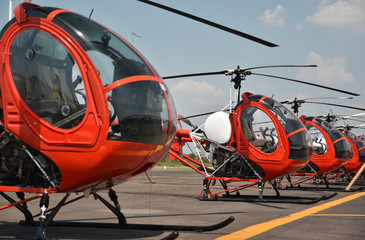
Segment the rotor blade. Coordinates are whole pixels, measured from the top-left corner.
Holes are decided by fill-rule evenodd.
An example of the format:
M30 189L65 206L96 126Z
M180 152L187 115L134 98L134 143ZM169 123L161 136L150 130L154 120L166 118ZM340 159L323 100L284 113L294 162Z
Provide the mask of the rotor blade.
M185 117L182 117L185 119L198 117L212 114L216 112L218 111L215 111L215 112L211 112L199 114L189 116Z
M162 79L170 79L175 78L192 77L197 76L214 75L221 75L226 73L227 72L225 69L224 71L210 72L201 73L185 74L181 75L177 75L162 77Z
M304 100L310 100L317 99L315 100L320 99L353 99L353 97L320 97L316 98L311 98L301 99Z
M356 114L348 116L349 117L359 117L363 115L365 115L365 113L358 113L360 114Z
M298 99L296 98L292 100L289 100L280 102L281 104L285 104L289 103L292 104L296 102L299 103L304 103L308 100L312 100L316 99L314 100L323 99L353 99L353 97L315 97L317 98L312 98Z
M359 128L364 129L363 126L364 128L365 124L362 124L358 125L353 125L355 126L349 125L335 127L338 128L344 128L342 129L347 128L353 129L354 128Z
M365 113L358 113L360 114L346 115L338 115L338 117L340 117L341 119L348 120L348 119L355 120L352 118L363 118L365 117L360 117L365 114Z
M266 66L262 66L247 68L243 68L234 70L230 70L228 69L221 71L212 72L196 73L189 74L177 75L163 77L163 79L179 78L186 77L204 76L209 75L218 75L225 74L229 73L230 75L235 73L236 70L237 70L236 74L244 72L244 71L249 70L261 68L266 68L285 67L317 67L317 65L270 65Z
M269 47L274 47L279 46L275 44L256 37L236 30L219 24L213 22L181 11L154 2L147 0L138 0L138 1L166 10L174 13L194 20L211 26L222 30L228 32L261 44L265 45Z
M251 75L255 75L269 77L285 80L300 83L305 84L322 88L330 90L344 93L355 96L360 96L359 94L346 91L321 85L313 83L311 83L299 80L288 78L271 75L256 73L251 73Z
M269 65L267 66L260 66L248 68L243 69L246 70L259 69L263 68L274 68L289 67L317 67L317 65Z
M365 109L363 108L361 108L349 106L337 104L327 103L322 102L318 102L306 101L306 103L318 104L327 105L333 106L340 107L348 108L362 111L365 111Z
M192 122L185 117L181 116L178 120L181 120L182 121L193 128L197 128L197 126L195 124L191 123Z

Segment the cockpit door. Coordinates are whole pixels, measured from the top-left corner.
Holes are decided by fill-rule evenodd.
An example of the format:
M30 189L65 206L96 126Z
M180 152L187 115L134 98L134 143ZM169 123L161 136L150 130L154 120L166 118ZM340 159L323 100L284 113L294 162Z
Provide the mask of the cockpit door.
M27 127L39 138L48 145L85 145L90 146L94 144L96 140L100 130L101 123L97 116L90 88L89 88L86 74L84 64L75 60L74 56L76 53L69 44L66 48L64 39L60 39L55 35L42 29L32 28L28 28L20 30L10 42L9 53L9 59L8 57L14 92L18 94L13 94L17 107L24 120L25 126L20 122L16 124L11 123L11 118L7 123L10 130L14 129L15 132L22 128ZM33 141L31 136L29 136L29 141Z

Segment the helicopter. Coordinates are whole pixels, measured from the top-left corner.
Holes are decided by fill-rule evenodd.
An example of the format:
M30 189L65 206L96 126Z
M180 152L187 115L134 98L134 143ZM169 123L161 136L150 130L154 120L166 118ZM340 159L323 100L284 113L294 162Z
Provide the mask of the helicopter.
M350 143L352 147L352 149L356 149L354 151L353 157L349 160L347 164L344 165L342 170L341 172L346 175L346 174L350 174L355 172L359 170L365 161L365 143L357 136L354 133L350 132L350 128L344 128L342 131L343 134L347 139Z
M278 178L298 171L307 165L312 155L312 143L310 135L303 123L297 118L295 114L279 102L266 96L246 92L240 95L241 83L248 75L264 75L259 73L252 73L253 69L276 67L316 67L312 65L279 65L275 66L266 66L228 70L213 72L177 75L164 77L166 79L217 74L224 74L230 76L237 94L237 105L226 110L210 113L204 124L204 128L192 125L187 119L196 116L184 117L179 118L189 125L193 126L193 130L178 129L175 141L171 148L170 152L172 159L176 158L186 165L205 177L203 183L203 189L198 198L202 200L215 200L236 201L240 200L249 201L259 201L292 202L293 199L286 198L280 198L276 180ZM241 196L239 191L257 184L259 192L258 196L250 199L246 196ZM187 142L193 142L198 160L182 153L182 146ZM264 182L270 182L276 192L276 198L263 197ZM218 180L221 184L224 190L213 193L210 187ZM308 82L264 74L266 76L312 85ZM227 187L230 182L245 182L241 186ZM316 84L317 87L343 92L344 90L336 89ZM202 159L201 155L208 159L212 167L207 166ZM318 201L318 197L314 199L302 199L307 203ZM347 94L358 95L346 91ZM293 200L298 203L298 198Z
M336 180L344 180L351 181L351 176L359 170L365 161L365 144L362 139L351 131L352 129L357 128L363 128L364 124L352 125L346 124L342 126L336 126L336 128L340 130L350 143L354 153L351 159L339 170L335 174ZM331 118L330 114L325 117L330 119L329 120L335 124L340 118L345 120L363 115L365 114L365 113L359 113L361 114L356 114L348 116L333 117Z

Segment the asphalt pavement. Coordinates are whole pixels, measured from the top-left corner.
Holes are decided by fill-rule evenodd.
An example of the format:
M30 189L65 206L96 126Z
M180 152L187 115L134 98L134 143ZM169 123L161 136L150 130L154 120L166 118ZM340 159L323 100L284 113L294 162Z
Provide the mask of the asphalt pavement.
M268 240L296 239L303 240L323 239L338 240L365 240L365 201L364 180L357 181L351 189L358 191L343 191L349 183L332 183L327 191L314 189L300 190L281 190L280 195L288 199L295 198L311 199L324 198L314 203L283 203L268 201L276 194L268 184L264 190L264 201L251 201L247 202L233 201L201 201L197 199L203 188L203 176L187 168L157 168L149 171L148 175L152 182L143 174L127 182L114 187L123 213L128 224L132 226L149 225L166 225L202 229L234 218L233 222L222 228L211 231L189 231L179 230L179 239L207 240L215 239L224 240L237 239ZM49 226L47 230L47 239L163 239L175 231L171 229L165 230L125 229L92 227ZM91 195L62 207L54 220L58 222L72 223L77 222L105 223L117 225L118 220L114 214L98 200ZM19 220L24 220L24 215L14 207L0 211L0 239L34 239L37 230L37 226L23 226L19 224ZM257 186L240 191L240 196L258 196ZM29 210L35 215L39 213L39 199L28 203ZM54 206L62 199L65 194L50 194L50 207ZM109 201L108 193L101 190L100 195ZM218 183L212 188L213 192L222 190ZM0 207L9 203L0 196ZM82 196L72 193L69 200ZM313 187L313 184L301 184L301 187ZM15 193L8 193L11 197L16 198ZM29 198L35 194L26 194ZM235 182L228 185L233 187Z

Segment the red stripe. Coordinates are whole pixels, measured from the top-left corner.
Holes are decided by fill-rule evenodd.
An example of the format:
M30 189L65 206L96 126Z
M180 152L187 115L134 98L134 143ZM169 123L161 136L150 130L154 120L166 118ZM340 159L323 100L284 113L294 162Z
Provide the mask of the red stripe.
M338 139L332 143L334 144L340 141L345 139L345 137Z
M259 102L261 105L263 101L267 98L269 98L267 96L263 96L260 100Z
M301 128L299 129L298 129L294 131L289 134L287 134L288 138L297 133L308 129L304 128Z

